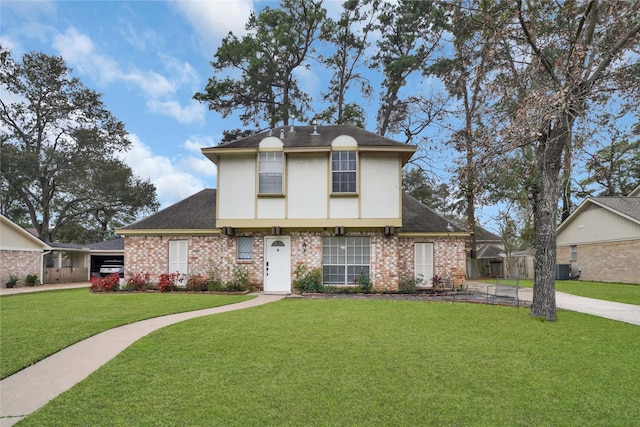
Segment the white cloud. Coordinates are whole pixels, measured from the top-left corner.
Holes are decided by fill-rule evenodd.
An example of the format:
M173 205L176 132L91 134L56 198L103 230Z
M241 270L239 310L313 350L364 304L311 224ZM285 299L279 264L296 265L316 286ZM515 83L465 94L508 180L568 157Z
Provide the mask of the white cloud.
M153 97L165 96L173 93L177 90L173 83L163 76L153 71L144 71L134 68L130 72L125 72L120 69L116 61L97 52L92 41L87 35L81 33L76 29L70 26L64 34L57 34L54 38L53 45L60 53L68 64L79 72L86 74L105 85L116 81L123 81L135 85L147 95Z
M173 83L163 76L153 71L144 72L137 69L134 69L131 73L124 73L119 76L122 80L135 84L149 96L156 98L172 94L176 92L176 88Z
M203 181L191 172L200 168L186 168L184 161L177 163L166 157L154 155L149 147L145 144L134 134L130 134L129 138L132 143L131 149L125 153L121 154L121 159L132 168L134 174L142 178L147 178L156 186L158 198L163 208L192 195L205 188ZM210 176L216 174L209 171Z
M188 63L173 57L165 57L162 58L166 68L171 74L174 81L179 85L189 85L189 87L195 90L201 84L198 72Z
M188 140L184 142L182 146L189 151L200 154L202 148L209 147L216 145L213 137L207 136L190 136Z
M202 155L201 148L210 147L215 145L213 138L208 136L197 136L193 135L181 145L187 150L197 155L198 156L188 156L180 162L182 168L203 176L210 177L216 176L217 172L217 166L207 158Z
M16 53L18 50L19 43L12 38L5 35L0 35L0 45L1 45L6 49L12 53L12 56L14 60L18 60L19 59L17 54Z
M202 1L178 1L173 3L176 7L186 18L199 35L208 55L216 49L220 41L223 38L231 31L237 36L246 34L245 25L253 8L253 0L204 0Z
M216 165L207 158L202 155L198 157L190 156L182 160L180 164L183 169L188 170L199 175L210 177L215 177L217 174L217 169Z
M36 3L27 1L4 1L1 7L10 9L15 13L26 20L37 19L41 17L48 17L55 15L57 8L55 0L40 0Z
M184 106L172 98L178 92L179 88L186 85L191 92L198 83L199 77L195 69L188 63L172 57L165 57L162 61L168 73L168 77L152 70L144 71L134 67L124 72L112 58L98 53L91 38L71 26L62 34L58 33L54 38L53 44L70 66L80 73L87 74L97 81L104 85L116 82L122 82L135 86L148 98L147 105L150 111L172 118L183 124L201 123L205 120L206 107L192 100Z
M53 45L65 60L67 64L78 72L90 75L93 78L103 84L108 84L117 79L121 74L116 62L109 58L95 52L94 46L92 40L86 35L79 32L74 28L70 26L64 34L59 33L54 36Z
M194 101L191 101L188 105L183 106L178 102L173 100L169 101L161 101L152 99L152 100L147 101L147 106L152 112L170 117L181 123L186 124L200 123L204 122L207 107Z

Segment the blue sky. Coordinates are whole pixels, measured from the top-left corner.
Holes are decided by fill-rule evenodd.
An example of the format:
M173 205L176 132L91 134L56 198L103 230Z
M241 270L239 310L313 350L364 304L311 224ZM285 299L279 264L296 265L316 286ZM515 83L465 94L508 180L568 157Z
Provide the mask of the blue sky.
M1 43L11 51L15 60L27 51L40 51L61 56L86 86L102 94L108 109L125 124L134 146L123 156L138 176L150 178L157 188L161 206L165 207L206 187L216 187L216 166L199 153L201 147L216 145L221 140L223 130L242 126L235 118L224 119L192 99L193 93L203 90L213 70L209 64L222 40L231 30L235 35L245 34L244 26L252 9L267 5L276 6L277 2L261 2L257 4L248 0L181 1L1 1L0 5ZM303 88L320 84L321 77L308 73L301 73ZM326 6L337 11L342 3L329 1Z
M252 10L259 10L266 5L276 7L278 2L245 0L179 1L59 1L1 0L0 5L0 42L11 51L15 60L28 51L40 51L61 56L86 86L101 93L108 109L125 124L133 144L131 150L121 155L138 176L149 179L155 184L162 209L202 189L216 187L216 167L199 152L202 147L217 145L222 137L222 130L243 127L235 117L224 118L192 99L194 93L203 90L213 72L210 63L223 38L231 31L237 35L245 34L244 26ZM311 70L301 69L297 73L302 89L316 97L324 89L330 76L321 68L312 64ZM375 132L376 98L366 102L360 100L368 113L366 128ZM325 0L324 5L330 16L337 17L343 0ZM416 79L405 88L410 91L423 90L425 82ZM444 167L433 172L444 178L449 172ZM379 89L379 77L372 73L372 84ZM483 223L489 220L487 209ZM444 166L450 162L435 162Z

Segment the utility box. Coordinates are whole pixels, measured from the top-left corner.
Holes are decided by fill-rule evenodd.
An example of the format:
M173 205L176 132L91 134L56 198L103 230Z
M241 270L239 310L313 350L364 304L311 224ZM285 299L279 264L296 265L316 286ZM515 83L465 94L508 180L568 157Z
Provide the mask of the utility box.
M567 280L571 279L571 264L556 264L555 280Z

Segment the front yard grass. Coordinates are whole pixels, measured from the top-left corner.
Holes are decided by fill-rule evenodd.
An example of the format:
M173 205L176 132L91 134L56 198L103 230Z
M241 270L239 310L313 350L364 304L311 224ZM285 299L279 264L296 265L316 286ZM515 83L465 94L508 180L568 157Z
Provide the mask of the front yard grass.
M630 284L566 280L557 280L555 283L556 291L558 291L580 296L630 304L640 305L640 284ZM526 287L533 288L533 279L520 279L518 284L522 287ZM500 279L498 283L502 284L515 286L516 282L515 279ZM480 281L495 285L497 279L484 279Z
M528 309L474 304L403 301L334 299L328 300L289 299L260 307L190 320L159 330L137 342L91 376L26 419L20 425L162 426L185 425L193 426L304 425L338 426L405 425L550 425L575 426L592 425L636 426L640 417L638 369L640 365L640 327L572 312L558 312L558 322L552 323L532 319Z
M169 314L219 306L241 301L252 297L241 296L198 295L181 293L101 294L92 294L86 289L75 289L46 292L40 292L0 297L0 377L4 378L70 345L108 329L137 321Z

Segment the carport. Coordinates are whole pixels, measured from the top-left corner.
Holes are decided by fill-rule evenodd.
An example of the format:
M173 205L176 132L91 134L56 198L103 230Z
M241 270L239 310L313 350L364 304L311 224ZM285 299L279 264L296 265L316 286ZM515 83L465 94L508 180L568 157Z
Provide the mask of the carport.
M83 245L73 244L52 243L52 252L46 255L43 282L45 284L65 283L74 282L88 281L93 274L98 274L100 266L105 260L115 260L124 261L124 239L120 238L107 241Z

